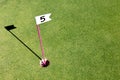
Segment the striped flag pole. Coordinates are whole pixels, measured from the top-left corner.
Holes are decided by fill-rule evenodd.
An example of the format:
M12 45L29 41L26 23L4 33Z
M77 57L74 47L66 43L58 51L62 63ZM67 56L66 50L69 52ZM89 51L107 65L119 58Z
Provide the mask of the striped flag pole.
M42 43L42 38L40 32L40 24L42 24L46 22L51 21L51 17L50 19L51 13L49 13L47 14L40 15L35 17L37 30L38 31L38 35L40 43L40 46L42 54L42 58L44 59L45 58L44 55L45 54L44 49Z
M42 58L44 59L44 48L43 47L41 34L40 30L40 26L38 25L36 25L38 33L39 43L40 41L40 46L42 54Z

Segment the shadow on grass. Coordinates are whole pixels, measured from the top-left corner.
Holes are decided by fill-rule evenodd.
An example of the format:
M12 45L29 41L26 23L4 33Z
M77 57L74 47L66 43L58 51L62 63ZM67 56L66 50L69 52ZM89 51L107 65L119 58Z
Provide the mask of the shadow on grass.
M5 26L5 29L8 31L19 41L28 49L39 59L41 60L41 58L30 48L21 40L13 33L9 30L11 30L17 28L13 26L15 25L8 25L10 26Z

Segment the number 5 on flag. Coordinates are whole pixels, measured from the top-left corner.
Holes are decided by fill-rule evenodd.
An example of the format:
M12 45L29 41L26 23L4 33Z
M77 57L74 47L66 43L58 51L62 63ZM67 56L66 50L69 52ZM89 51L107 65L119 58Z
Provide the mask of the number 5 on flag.
M50 21L52 19L50 17L51 13L47 13L49 14L46 14L38 16L35 17L36 23L37 25Z

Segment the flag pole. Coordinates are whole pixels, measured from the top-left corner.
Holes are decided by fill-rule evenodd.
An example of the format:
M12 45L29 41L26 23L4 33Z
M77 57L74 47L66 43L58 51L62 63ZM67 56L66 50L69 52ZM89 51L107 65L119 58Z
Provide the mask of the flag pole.
M42 58L44 59L44 47L43 49L42 39L40 31L40 25L36 25L38 33L39 43L40 41L40 46L42 54Z

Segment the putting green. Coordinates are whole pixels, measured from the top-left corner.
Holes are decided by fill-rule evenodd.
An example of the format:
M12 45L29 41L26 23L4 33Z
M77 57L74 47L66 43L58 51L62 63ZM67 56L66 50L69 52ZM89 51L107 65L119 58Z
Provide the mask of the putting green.
M119 80L120 78L120 1L116 0L59 0L33 0L35 1L29 0L1 0L0 3L0 80ZM13 36L6 30L5 31L4 26L14 24L17 28L11 31L41 57L41 51L39 48L39 42L35 22L35 16L41 15L47 13L51 13L52 21L45 23L40 25L42 38L43 40L43 45L45 50L45 54L46 58L50 60L50 64L47 68L43 68L39 66L39 59L35 56L24 46Z

